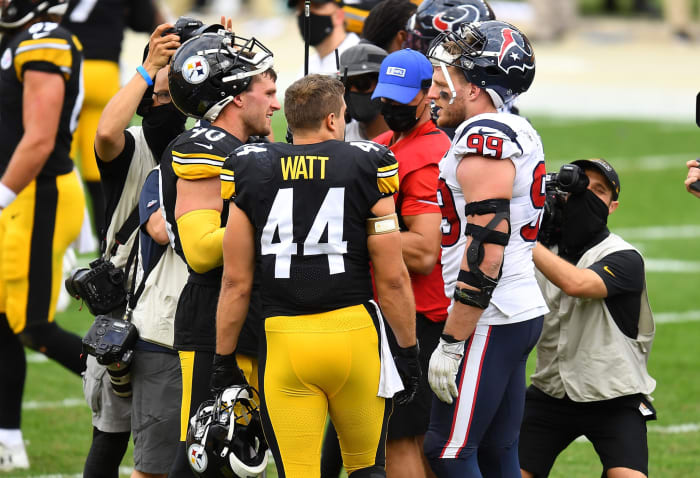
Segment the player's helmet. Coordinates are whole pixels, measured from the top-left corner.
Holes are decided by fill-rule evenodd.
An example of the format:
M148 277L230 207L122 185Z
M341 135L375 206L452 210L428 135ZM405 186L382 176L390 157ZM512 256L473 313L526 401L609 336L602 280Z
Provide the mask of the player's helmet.
M216 33L205 33L192 38L181 45L173 56L169 73L169 88L173 103L183 113L194 118L214 121L223 108L248 87L253 77L273 67L273 53L256 39L239 37L228 31L220 30Z
M434 64L440 65L442 63L459 68L464 74L467 80L488 92L497 108L510 101L520 94L528 90L534 80L535 72L535 58L532 46L526 36L516 27L505 21L491 21L461 24L459 33L450 31L440 34L430 45L428 56Z
M268 448L263 432L258 408L259 396L255 389L247 385L227 388L217 396L215 400L209 400L202 403L197 412L190 420L186 438L186 450L188 462L195 475L201 478L253 478L259 476L265 469L268 461L266 452Z
M11 30L21 27L36 17L47 14L61 15L65 14L68 4L67 0L0 0L0 30Z
M431 41L441 33L447 31L458 31L460 25L465 22L495 20L495 14L487 2L483 0L424 0L417 9L416 13L409 18L406 27L407 35L406 46L413 49L426 53Z

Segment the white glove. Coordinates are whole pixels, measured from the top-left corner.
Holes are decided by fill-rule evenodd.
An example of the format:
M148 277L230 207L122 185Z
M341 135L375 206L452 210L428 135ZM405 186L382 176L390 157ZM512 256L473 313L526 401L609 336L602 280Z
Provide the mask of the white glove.
M456 377L458 369L464 353L465 341L461 341L450 343L441 338L438 345L432 354L429 362L428 379L431 388L440 400L449 404L453 404L453 398L458 397L458 390L456 384Z

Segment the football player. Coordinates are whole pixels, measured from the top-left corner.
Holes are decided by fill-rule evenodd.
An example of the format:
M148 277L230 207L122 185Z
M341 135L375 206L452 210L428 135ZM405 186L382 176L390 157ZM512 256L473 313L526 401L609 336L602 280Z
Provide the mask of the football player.
M518 437L524 406L526 360L540 333L547 308L535 278L532 255L545 198L543 184L545 169L543 149L539 136L526 119L498 111L499 106L531 87L535 71L534 52L528 39L515 27L500 20L463 24L458 33L450 30L435 38L428 54L435 66L432 85L428 95L439 107L438 126L458 126L450 149L441 161L438 197L443 215L442 263L445 292L452 301L442 336L430 359L428 379L435 395L424 449L435 475L445 478L487 476L519 476Z
M187 263L190 274L179 300L176 312L174 345L180 355L183 382L182 390L180 450L169 476L191 476L184 450L188 422L203 401L210 398L209 382L213 366L219 367L220 356L215 358L215 316L222 271L222 240L228 212L221 198L219 177L224 158L253 135L268 136L271 132L271 115L281 108L276 97L276 79L271 52L257 40L238 37L220 29L217 33L205 33L184 43L173 56L169 77L169 88L173 103L185 114L205 121L177 137L166 150L161 162L163 206L171 243ZM252 300L244 335L238 344L239 362L252 384L256 385L258 309L256 300Z
M0 199L0 364L0 382L3 390L0 394L0 472L29 466L20 428L21 406L26 370L24 345L45 354L76 374L84 371L80 337L64 330L55 323L54 316L62 274L62 258L68 246L78 236L82 222L85 199L69 153L72 136L82 104L83 94L81 76L82 53L79 42L56 22L65 11L65 0L1 0L0 5L0 30L3 34L0 44Z
M409 277L401 255L401 241L392 196L398 189L398 164L389 149L368 141L343 143L345 109L342 82L324 75L311 75L294 82L285 93L285 113L295 144L259 144L242 146L228 157L222 171L222 196L231 200L224 241L224 273L217 315L217 353L231 355L230 368L235 369L234 351L245 319L257 261L265 328L261 340L259 379L265 435L273 453L279 476L290 478L318 478L320 473L320 449L328 412L340 438L344 467L352 478L384 478L386 426L395 392L399 402L410 400L415 393L420 376L415 328L415 311ZM393 329L399 345L395 366L387 346L382 312ZM381 310L374 301L368 261L372 261ZM214 373L232 378L232 371L218 370Z

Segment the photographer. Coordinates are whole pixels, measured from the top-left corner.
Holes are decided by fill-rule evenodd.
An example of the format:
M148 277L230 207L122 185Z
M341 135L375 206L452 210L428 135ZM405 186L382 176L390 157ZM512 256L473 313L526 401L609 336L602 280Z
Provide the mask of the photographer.
M133 323L141 336L134 347L131 363L99 365L93 356L88 356L88 370L85 377L85 395L93 411L93 443L85 465L84 476L117 476L119 463L128 444L129 429L134 431L134 476L164 476L173 461L179 420L179 359L172 349L174 308L186 277L185 264L168 248L153 246L144 234L141 243L143 268L149 272L145 281L137 279L130 290L141 289L133 314ZM148 175L157 164L168 143L184 130L186 118L172 105L168 89L168 61L182 41L181 20L176 25L164 24L157 27L150 38L147 57L132 78L109 102L100 118L95 139L95 152L105 191L107 235L102 240L103 257L119 268L124 267L131 252L139 224L159 243L164 243L165 227L159 209L152 211L147 207L152 201L152 187L146 189L145 203L139 219L139 195ZM142 125L127 128L135 112L143 117ZM109 316L121 318L123 310L116 310ZM134 396L133 405L129 397L132 388ZM194 27L202 27L201 22L194 21Z
M526 397L525 412L520 435L519 454L523 477L546 477L559 453L582 434L592 442L603 464L603 477L638 477L647 475L648 459L646 420L655 419L655 412L649 401L656 382L647 372L647 364L655 331L654 321L647 297L643 258L635 248L607 229L607 217L617 209L620 184L618 173L603 159L577 160L571 165L565 165L554 179L554 190L547 188L549 216L545 218L539 237L550 249L539 242L533 251L538 282L551 312L545 315L543 330L537 346L537 363ZM545 233L552 229L552 218L560 222L560 238Z

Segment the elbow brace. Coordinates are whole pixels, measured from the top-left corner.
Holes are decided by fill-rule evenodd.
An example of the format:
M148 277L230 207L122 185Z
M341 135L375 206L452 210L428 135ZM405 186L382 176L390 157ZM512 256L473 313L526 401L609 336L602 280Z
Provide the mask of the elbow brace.
M188 265L194 272L202 274L223 264L223 237L225 228L221 227L220 212L210 209L200 209L186 213L176 220L182 249Z
M482 309L486 309L489 304L494 290L502 274L502 264L496 279L483 273L480 268L484 255L484 243L490 243L500 245L504 247L508 244L511 230L510 223L510 199L491 199L482 201L468 203L465 208L466 216L475 215L495 214L485 227L467 223L465 230L465 235L472 236L472 240L466 252L467 263L469 270L459 270L458 280L476 289L466 289L455 288L454 299L464 304ZM507 233L501 232L495 229L504 219L509 227Z

